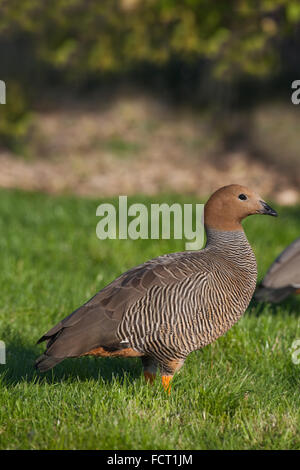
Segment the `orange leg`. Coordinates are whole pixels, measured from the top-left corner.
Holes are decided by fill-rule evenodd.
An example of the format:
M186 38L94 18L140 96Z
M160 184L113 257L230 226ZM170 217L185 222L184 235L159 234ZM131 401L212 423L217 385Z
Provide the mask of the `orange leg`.
M165 391L170 395L171 391L171 381L173 377L174 376L169 375L167 376L162 376L162 384Z
M150 384L151 385L153 384L155 380L156 374L148 372L149 371L144 371L144 375L146 382Z
M300 294L300 289L297 289L295 292L295 294Z

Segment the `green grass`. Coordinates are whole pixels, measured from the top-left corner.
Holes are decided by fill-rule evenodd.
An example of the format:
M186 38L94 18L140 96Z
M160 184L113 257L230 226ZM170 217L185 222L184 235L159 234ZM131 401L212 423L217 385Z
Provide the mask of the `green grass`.
M43 345L34 344L41 335L123 271L158 254L184 249L184 240L140 241L97 240L95 231L98 220L94 214L100 201L1 190L0 195L0 251L1 255L0 340L5 341L7 349L7 365L0 365L0 449L294 449L299 448L300 366L292 363L290 347L295 339L300 338L299 317L299 299L293 298L278 306L251 304L244 317L223 337L203 350L190 355L181 371L174 379L171 397L163 392L158 377L153 388L144 384L140 359L106 359L84 358L67 360L45 375L34 372L33 362L43 349ZM279 208L280 218L252 217L246 221L246 231L256 253L261 277L274 257L300 233L299 208ZM167 196L155 200L193 202L192 198ZM139 197L137 201L151 203L150 199Z

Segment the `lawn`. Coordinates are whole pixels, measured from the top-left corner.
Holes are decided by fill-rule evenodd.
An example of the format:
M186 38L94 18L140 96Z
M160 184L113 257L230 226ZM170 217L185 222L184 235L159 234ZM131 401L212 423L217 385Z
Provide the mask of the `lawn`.
M56 197L33 193L0 190L1 261L0 280L0 340L6 341L7 363L0 366L0 449L299 449L300 365L293 364L290 349L294 339L300 339L299 298L291 298L279 306L252 302L245 315L226 335L213 344L189 356L180 373L174 379L171 397L164 393L158 377L153 387L145 385L139 359L98 359L94 358L68 359L46 374L37 373L33 367L34 360L44 349L44 345L35 345L38 338L58 321L67 315L125 270L157 255L184 249L184 240L99 240L96 236L96 207L101 201L64 196ZM260 279L276 255L300 234L300 207L286 208L278 207L279 219L257 216L249 218L244 225L257 257ZM157 202L198 202L190 197L168 195L155 198ZM140 196L130 200L149 203L153 200Z

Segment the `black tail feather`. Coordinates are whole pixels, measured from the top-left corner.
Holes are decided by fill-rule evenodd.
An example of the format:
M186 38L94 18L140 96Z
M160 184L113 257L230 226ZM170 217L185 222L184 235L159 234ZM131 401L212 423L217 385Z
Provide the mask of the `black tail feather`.
M45 372L51 369L59 363L63 361L65 359L63 358L58 358L49 356L45 354L42 354L35 362L35 368L41 372Z

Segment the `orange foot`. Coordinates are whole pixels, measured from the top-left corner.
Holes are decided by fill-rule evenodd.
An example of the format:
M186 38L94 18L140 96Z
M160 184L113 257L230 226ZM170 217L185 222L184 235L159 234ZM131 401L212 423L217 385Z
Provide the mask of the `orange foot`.
M153 384L155 380L156 374L151 373L147 371L146 372L145 370L144 375L146 382L147 382L152 385Z
M171 391L171 381L173 377L174 376L162 376L162 384L165 391L170 395Z

